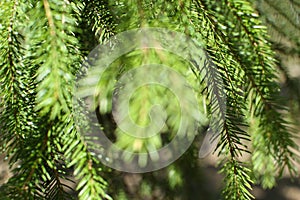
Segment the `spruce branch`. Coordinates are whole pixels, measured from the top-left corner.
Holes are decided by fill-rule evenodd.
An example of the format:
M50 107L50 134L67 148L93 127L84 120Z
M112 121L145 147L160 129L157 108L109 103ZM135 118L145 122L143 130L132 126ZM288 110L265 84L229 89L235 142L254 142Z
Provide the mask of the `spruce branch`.
M111 37L128 29L150 27L159 27L183 33L198 41L197 46L206 48L206 55L200 58L192 51L190 64L171 53L148 50L146 55L144 51L136 51L123 56L113 63L98 92L100 101L109 101L116 81L134 66L155 62L169 65L186 77L197 95L197 101L207 103L208 115L217 115L224 120L215 121L213 139L218 142L216 149L221 160L221 172L225 175L223 193L224 199L252 199L250 192L253 183L258 182L266 189L274 186L277 175L287 168L293 174L295 173L293 164L298 158L295 152L298 148L293 140L295 131L285 117L283 112L289 112L280 99L277 81L276 62L266 30L249 0L210 1L206 0L172 1L137 0L95 1L42 0L38 1L12 0L2 0L0 4L0 105L1 149L7 153L13 170L13 175L6 184L0 187L1 198L6 199L69 199L73 197L66 193L69 189L69 173L74 169L74 175L78 182L77 189L79 199L109 199L116 196L108 185L107 181L112 183L110 175L101 164L93 148L97 148L93 140L80 132L78 127L87 122L81 111L77 112L73 101L75 77L83 59L97 44L105 44ZM281 38L271 40L279 53L292 53L297 56L299 40L298 34L299 24L299 2L294 0L278 1L263 0L258 2L257 9L270 30ZM146 90L132 96L133 108L133 118L138 122L146 122L150 103L157 97L162 97L167 102L165 106L172 115L167 122L164 131L170 133L171 137L152 137L156 140L143 140L142 144L161 146L172 138L172 131L176 129L179 119L172 105L174 101L168 97L166 90L157 89L151 94ZM135 138L121 137L111 118L100 122L113 131L119 146L134 148ZM100 115L111 115L112 103L100 108ZM286 75L288 83L298 84L289 78L288 69L284 66L280 68ZM247 153L251 154L252 163L239 161ZM168 190L175 191L171 178ZM272 15L277 15L283 24L278 23ZM250 141L254 149L247 147ZM184 161L194 158L192 154ZM279 40L288 41L288 46ZM180 171L181 178L186 172ZM225 96L228 101L222 102ZM107 194L111 192L112 197Z
M74 175L78 181L77 187L79 199L85 199L89 198L94 199L112 199L106 192L107 182L102 178L101 173L102 169L96 157L98 155L94 155L89 151L92 150L87 147L88 139L84 135L80 135L75 128L74 119L72 116L65 119L70 123L66 129L67 131L63 139L65 146L63 147L64 155L68 161L67 167L69 168L74 167ZM79 127L76 128L79 129Z
M214 13L210 11L204 1L195 1L198 9L199 9L198 13L204 13L201 15L199 14L200 20L205 22L207 27L209 26L207 33L203 34L203 38L207 38L206 43L209 55L223 76L222 78L225 85L225 89L227 97L227 104L226 102L227 109L223 129L220 134L221 135L218 147L220 150L219 156L222 151L226 158L223 162L221 172L225 174L225 187L223 191L223 195L225 199L230 199L234 196L234 199L250 199L254 197L247 190L251 190L251 186L252 180L251 180L249 167L244 167L245 164L237 161L239 156L241 156L243 152L249 152L246 145L242 143L250 140L250 136L240 127L246 127L243 114L246 106L243 97L243 91L239 87L239 83L243 83L244 80L237 79L238 75L234 74L237 72L242 73L239 63L232 59L232 53L227 45L226 36L221 28L219 29Z
M253 29L247 28L255 26L260 27L259 21L251 20L246 21L244 16L253 13L250 6L248 8L242 9L239 3L235 4L234 0L231 4L227 4L235 17L242 26L249 39L251 46L249 49L253 50L252 66L255 66L254 70L250 70L251 68L241 62L247 59L241 57L244 55L238 55L239 51L234 53L239 57L239 61L250 81L250 88L255 90L255 96L259 95L259 101L255 103L256 111L254 114L259 117L261 127L264 127L261 134L264 134L264 137L269 139L271 152L267 153L273 155L279 165L277 167L280 172L286 167L293 171L290 167L293 159L295 157L290 149L297 149L297 146L293 140L293 134L289 132L287 122L283 120L283 115L277 110L284 109L279 102L274 101L273 98L278 99L279 93L279 89L278 85L275 81L275 67L274 62L272 62L274 55L272 52L270 45L264 38L267 38L265 29ZM253 41L254 36L258 42ZM236 48L232 47L233 53ZM254 59L257 63L253 63ZM255 69L256 73L252 73ZM268 136L270 133L272 137ZM283 137L284 141L282 142ZM255 152L255 145L254 150Z

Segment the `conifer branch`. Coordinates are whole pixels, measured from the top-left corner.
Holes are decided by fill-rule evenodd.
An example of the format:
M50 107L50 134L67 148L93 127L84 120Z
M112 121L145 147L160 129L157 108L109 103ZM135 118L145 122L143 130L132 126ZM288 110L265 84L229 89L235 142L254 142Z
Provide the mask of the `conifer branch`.
M67 193L68 179L70 169L74 170L74 176L78 182L77 189L79 199L110 199L116 196L110 175L101 164L93 149L97 147L90 138L81 133L79 128L88 121L81 110L77 112L73 101L75 77L81 66L82 59L98 44L105 44L111 37L129 29L148 27L159 27L183 33L197 41L197 47L206 49L205 57L197 58L198 52L191 52L189 64L168 52L147 50L147 54L137 51L124 55L113 63L105 81L99 83L99 95L95 98L107 103L100 108L100 113L110 115L112 111L111 95L117 80L134 66L155 62L169 65L187 77L197 95L197 101L207 102L208 114L219 116L221 120L215 120L213 127L215 132L212 139L219 141L216 150L221 160L221 171L225 176L223 193L224 199L252 199L250 192L253 183L257 182L266 188L274 187L276 179L275 174L286 168L293 174L293 163L298 158L293 151L299 149L293 140L294 132L282 112L288 111L280 101L275 59L266 30L249 0L236 0L214 1L202 0L176 1L143 1L137 0L103 1L81 1L41 0L28 2L24 0L0 1L0 32L0 103L1 149L7 152L11 166L18 163L19 167L13 169L13 175L6 184L0 187L1 194L7 199L68 199L73 198ZM278 40L271 38L275 46L280 53L297 55L299 39L297 34L300 3L294 0L290 0L276 5L269 0L263 0L264 7L257 7L269 29L290 43L288 47ZM157 89L152 94L148 90L133 95L133 117L138 122L147 122L147 112L153 96L161 98L171 105L175 102L166 95L166 90ZM142 141L142 148L133 150L139 152L147 151L146 145L160 147L174 136L173 132L178 127L179 117L172 106L164 105L172 115L166 122L165 130L172 136L166 137L156 136ZM118 144L128 150L134 148L135 137L122 137L120 128L116 128L112 119L99 123L107 123L104 127L110 128ZM285 29L271 17L272 12L287 23ZM252 163L239 161L245 152L251 154ZM286 66L279 67L291 82ZM169 190L177 184L171 183ZM248 142L254 149L247 147ZM170 192L170 197L177 195ZM111 182L110 188L106 180ZM222 102L226 96L226 103ZM181 48L180 44L175 48Z

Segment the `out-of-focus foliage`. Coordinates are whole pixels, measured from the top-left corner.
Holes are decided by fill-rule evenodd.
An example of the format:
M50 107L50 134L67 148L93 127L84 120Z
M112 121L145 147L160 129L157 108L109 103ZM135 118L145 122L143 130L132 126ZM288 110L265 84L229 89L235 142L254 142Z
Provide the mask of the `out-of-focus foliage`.
M267 25L268 31L271 37L272 45L276 52L279 63L278 67L282 74L281 82L283 83L283 90L282 94L286 96L289 101L287 101L289 106L291 106L292 113L297 116L299 110L300 96L300 74L298 70L300 65L300 1L296 0L281 1L257 0L256 3L257 10L261 13L263 23Z

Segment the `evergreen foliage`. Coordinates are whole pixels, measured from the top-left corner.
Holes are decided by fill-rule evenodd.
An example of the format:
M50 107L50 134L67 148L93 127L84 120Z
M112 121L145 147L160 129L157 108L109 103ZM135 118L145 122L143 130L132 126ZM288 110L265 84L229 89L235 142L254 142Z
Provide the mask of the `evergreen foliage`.
M81 114L74 111L73 98L76 75L89 52L98 44L105 44L110 37L127 30L145 27L160 27L183 33L199 41L207 52L205 77L200 76L202 72L196 62L192 65L170 53L160 53L149 50L147 55L141 51L131 52L112 63L112 71L107 72L108 82L100 83L100 91L106 94L104 101L111 101L109 94L115 89L112 84L122 73L142 64L150 63L154 60L162 64L168 64L187 78L197 93L199 102L207 101L207 115L224 115L224 121L217 122L219 132L215 138L218 144L214 150L220 159L220 171L224 176L224 186L222 194L224 199L252 199L251 190L254 183L260 184L265 188L272 188L285 169L295 176L294 162L298 159L295 152L298 148L294 141L294 131L284 115L288 110L280 96L280 88L277 81L277 63L267 30L260 19L260 14L270 29L287 38L292 44L287 49L280 47L285 44L273 42L278 51L299 54L299 37L295 34L299 29L299 1L289 0L287 4L282 5L266 0L257 2L258 12L250 0L226 0L220 1L198 0L177 1L151 0L84 1L52 0L1 0L0 5L0 120L1 148L8 156L13 175L6 184L0 187L0 199L78 199L128 199L120 187L116 186L112 176L119 176L119 173L102 165L95 154L89 151L90 138L77 131L78 123L84 124L84 115L81 122L76 121ZM100 122L105 130L113 133L117 144L123 148L143 153L151 148L159 148L173 138L172 133L178 129L178 112L162 103L168 102L176 106L176 100L170 99L166 90L158 87L153 89L152 95L139 90L133 98L133 118L138 124L149 123L148 115L138 112L142 107L148 114L151 109L151 104L159 102L155 97L161 97L161 103L175 115L169 116L168 129L162 134L171 133L168 137L157 136L138 141L134 138L124 137L120 130L114 127L113 122L102 117L111 115L111 104L100 108ZM197 147L193 146L178 162L166 168L168 180L164 189L169 192L165 196L171 199L182 194L176 193L176 188L184 184L184 172L188 169L187 163L195 170L197 158L195 151ZM288 31L283 31L282 24L278 24L270 17L269 12L276 12L288 25ZM156 176L154 172L153 177L146 176L142 188L152 187L148 183ZM73 175L77 181L77 189L68 188ZM248 154L252 160L245 161L241 158ZM291 13L285 12L285 5L290 5ZM226 105L220 101L225 95L227 100ZM160 60L161 57L169 57L167 61ZM148 161L140 160L141 165Z
M299 109L300 96L299 79L298 77L294 75L289 66L289 61L294 60L299 64L300 56L300 39L299 41L300 33L300 23L299 19L300 11L300 2L295 0L283 1L269 1L265 0L263 1L257 1L256 6L259 12L264 14L262 16L263 21L267 26L270 34L274 49L276 50L277 56L280 62L279 69L283 76L283 86L290 100L290 106L296 111L292 114L296 114Z

